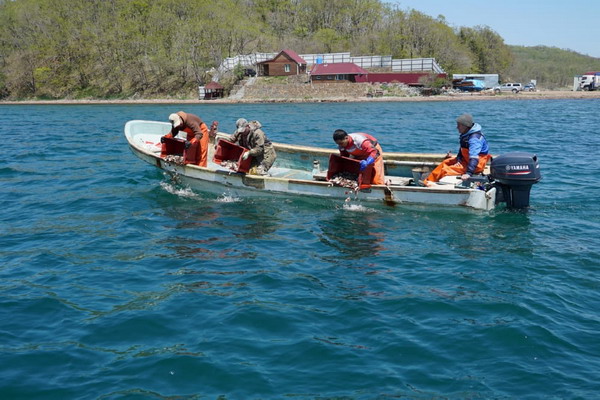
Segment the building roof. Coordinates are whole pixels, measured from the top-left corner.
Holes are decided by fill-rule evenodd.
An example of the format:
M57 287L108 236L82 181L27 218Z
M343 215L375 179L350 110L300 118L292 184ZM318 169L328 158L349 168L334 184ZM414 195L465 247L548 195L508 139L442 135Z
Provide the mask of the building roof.
M300 65L306 65L307 63L306 61L295 52L293 50L285 49L281 51L276 55L276 56L269 60L263 61L256 64L261 64L268 63L273 61L278 57L283 54L287 55L288 57L289 58L295 62Z
M369 74L366 70L353 63L345 62L347 63L334 63L318 64L313 67L311 71L311 75L326 75L349 74Z
M206 89L224 89L224 87L220 84L214 81L212 81L206 85L205 88Z
M300 64L307 64L307 62L295 52L294 51L289 49L285 49L280 52L280 54L283 53L287 54L289 57L297 63Z

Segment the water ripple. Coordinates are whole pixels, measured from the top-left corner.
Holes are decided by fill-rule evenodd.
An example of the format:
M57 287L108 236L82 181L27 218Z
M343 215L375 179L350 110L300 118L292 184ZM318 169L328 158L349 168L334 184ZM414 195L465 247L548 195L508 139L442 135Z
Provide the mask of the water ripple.
M77 106L10 106L9 118L30 118L44 147L34 149L12 135L3 144L10 157L0 161L0 198L3 207L0 229L0 374L0 397L25 399L212 398L385 399L389 398L564 399L597 397L599 361L598 238L600 210L590 149L600 148L599 138L586 115L599 102L587 101L536 101L416 103ZM523 214L500 208L492 212L403 204L393 209L362 204L301 198L253 199L193 192L130 154L121 132L128 119L163 119L178 107L221 122L226 131L240 115L260 119L268 136L277 141L330 147L333 129L364 130L367 126L388 151L456 151L455 116L470 111L482 125L494 153L528 150L539 155L544 179L532 189L532 208ZM565 125L577 140L565 151Z

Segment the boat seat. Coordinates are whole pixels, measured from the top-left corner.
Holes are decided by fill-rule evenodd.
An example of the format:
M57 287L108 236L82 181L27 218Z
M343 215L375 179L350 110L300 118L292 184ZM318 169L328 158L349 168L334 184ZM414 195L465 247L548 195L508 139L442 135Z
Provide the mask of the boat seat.
M317 173L314 173L312 174L313 180L320 181L326 181L327 179L327 170L323 171L321 171Z
M413 180L413 179L408 177L390 176L385 176L384 181L389 183L392 186L407 186L411 184Z
M441 178L439 182L437 182L438 184L451 185L456 185L461 183L462 182L460 174L455 176L453 175L451 176L445 176Z
M292 169L288 168L272 167L269 171L268 175L279 178L287 179L291 179L310 180L310 172L299 170Z
M461 176L443 176L438 183L438 184L447 185L458 185L462 184ZM474 174L472 177L472 181L487 182L488 180L487 176L486 176L482 174Z

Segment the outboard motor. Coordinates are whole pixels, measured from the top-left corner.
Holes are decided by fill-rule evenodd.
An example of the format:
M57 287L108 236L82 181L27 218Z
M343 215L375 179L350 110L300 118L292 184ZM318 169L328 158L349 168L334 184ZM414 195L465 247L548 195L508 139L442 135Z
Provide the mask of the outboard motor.
M541 180L541 175L537 155L529 153L519 152L514 152L501 155L493 159L491 165L491 176L497 189L498 197L496 202L505 201L508 208L518 209L527 208L529 205L529 201L531 186Z

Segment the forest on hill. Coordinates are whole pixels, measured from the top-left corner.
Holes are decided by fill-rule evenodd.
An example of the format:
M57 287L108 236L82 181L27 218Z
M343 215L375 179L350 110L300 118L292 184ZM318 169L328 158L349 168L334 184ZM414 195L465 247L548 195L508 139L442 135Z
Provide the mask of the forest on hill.
M226 57L257 52L276 52L287 47L299 53L350 52L354 55L390 55L395 58L433 57L449 73L499 73L502 80L538 80L538 84L553 87L565 86L572 77L586 69L600 69L600 60L553 48L524 48L505 45L503 38L487 26L451 28L441 16L436 18L378 0L25 0L0 0L0 98L44 98L49 99L70 98L187 97L195 95L198 86L210 81L215 67Z
M524 47L526 46L509 46L515 60L506 72L506 76L515 78L511 80L526 82L534 79L546 89L572 88L574 77L590 71L600 71L600 58L596 58L585 55L569 50L552 47L542 46Z

